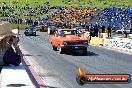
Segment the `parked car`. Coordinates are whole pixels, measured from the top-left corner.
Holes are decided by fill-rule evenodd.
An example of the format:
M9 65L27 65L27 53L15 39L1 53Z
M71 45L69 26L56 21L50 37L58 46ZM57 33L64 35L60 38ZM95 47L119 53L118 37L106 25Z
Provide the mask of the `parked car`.
M53 50L57 51L58 49L60 53L64 53L68 51L77 51L81 50L84 55L87 53L88 41L88 40L82 37L78 36L77 30L75 29L59 29L55 31L52 36L50 40L50 41L52 45Z

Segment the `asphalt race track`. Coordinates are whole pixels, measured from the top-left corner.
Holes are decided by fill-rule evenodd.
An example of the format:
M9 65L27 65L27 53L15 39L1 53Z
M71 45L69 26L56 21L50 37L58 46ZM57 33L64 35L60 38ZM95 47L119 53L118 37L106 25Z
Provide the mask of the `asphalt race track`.
M132 55L130 55L123 53L107 49L94 46L90 46L88 47L88 51L86 56L82 56L82 55L77 53L71 54L59 54L59 52L53 51L49 41L49 37L48 37L47 33L41 32L37 32L38 36L34 37L35 36L28 36L28 37L23 34L23 31L21 31L20 40L20 44L22 48L23 53L25 57L31 64L40 77L46 82L46 79L48 84L46 85L50 88L59 88L57 87L65 88L132 88L132 83L128 84L88 84L81 86L77 84L76 79L76 73L77 67L81 66L82 67L89 73L91 73L96 74L94 73L103 74L107 73L111 74L115 73L116 74L121 73L128 74L132 75Z

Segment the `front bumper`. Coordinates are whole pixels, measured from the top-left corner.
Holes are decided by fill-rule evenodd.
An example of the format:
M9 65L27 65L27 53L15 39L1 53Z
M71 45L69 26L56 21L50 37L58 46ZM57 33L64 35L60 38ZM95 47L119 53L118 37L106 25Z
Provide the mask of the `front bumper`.
M75 47L79 46L82 47L80 46L84 47L88 47L89 45L78 44L76 45L60 45L63 47Z
M62 45L60 46L64 49L77 50L84 49L88 47L89 45L78 44L76 45Z
M37 33L35 32L34 32L30 33L32 32L28 32L25 34L31 35L35 35Z

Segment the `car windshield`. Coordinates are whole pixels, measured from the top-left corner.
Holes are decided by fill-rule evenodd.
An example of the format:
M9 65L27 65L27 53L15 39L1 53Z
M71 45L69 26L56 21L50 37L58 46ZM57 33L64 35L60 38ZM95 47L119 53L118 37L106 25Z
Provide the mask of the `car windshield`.
M65 35L77 35L77 31L75 30L62 30L58 33L62 36Z

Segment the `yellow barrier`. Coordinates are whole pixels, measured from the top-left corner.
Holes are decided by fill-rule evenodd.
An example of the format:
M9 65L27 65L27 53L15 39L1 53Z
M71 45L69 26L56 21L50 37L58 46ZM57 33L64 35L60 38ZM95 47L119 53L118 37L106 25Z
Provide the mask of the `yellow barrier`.
M88 33L84 33L84 38L89 39L89 37Z
M103 45L104 38L103 40L103 38L93 37L92 37L90 41L90 44L95 45Z

